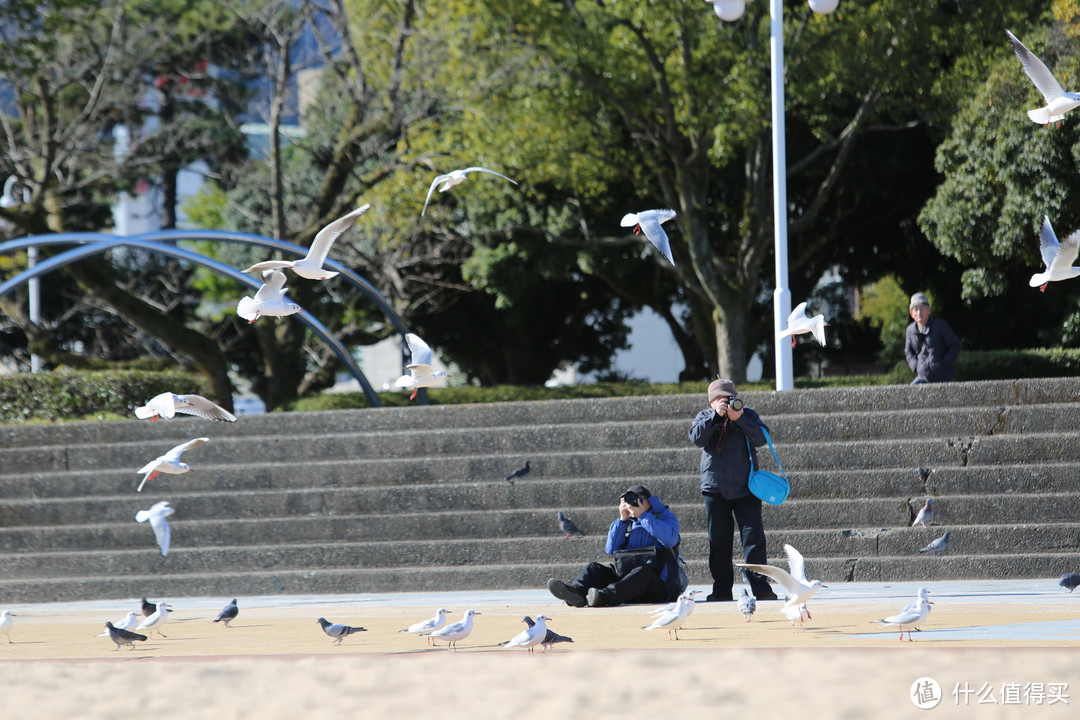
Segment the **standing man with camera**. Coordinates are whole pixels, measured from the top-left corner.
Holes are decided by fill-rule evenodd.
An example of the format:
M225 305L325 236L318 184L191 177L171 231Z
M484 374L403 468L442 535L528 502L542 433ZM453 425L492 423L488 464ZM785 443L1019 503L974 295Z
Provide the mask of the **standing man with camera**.
M613 556L613 564L589 563L571 583L565 583L554 578L548 579L548 589L557 598L574 607L599 607L635 603L660 603L673 601L682 590L678 569L679 521L668 507L641 485L634 485L619 498L618 518L610 525L604 552Z
M733 536L735 524L739 527L745 562L752 564L767 564L767 555L762 516L762 501L751 493L748 484L753 453L754 467L758 466L755 448L766 444L765 426L755 411L747 407L737 395L734 383L726 379L716 379L708 387L708 408L698 413L689 430L689 439L702 450L700 465L701 489L705 504L708 537L710 546L709 565L714 587L706 601L731 601L734 578L733 553ZM759 600L778 599L765 578L749 571L747 576L753 595Z

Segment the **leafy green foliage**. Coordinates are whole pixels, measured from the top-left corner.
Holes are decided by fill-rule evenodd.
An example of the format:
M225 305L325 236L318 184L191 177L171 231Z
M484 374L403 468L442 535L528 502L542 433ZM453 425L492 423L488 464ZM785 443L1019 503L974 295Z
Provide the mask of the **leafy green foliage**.
M863 288L859 296L859 309L854 319L867 321L871 326L879 330L882 348L880 356L883 361L890 362L904 359L905 330L910 321L908 312L909 302L909 295L903 290L894 276L889 275Z

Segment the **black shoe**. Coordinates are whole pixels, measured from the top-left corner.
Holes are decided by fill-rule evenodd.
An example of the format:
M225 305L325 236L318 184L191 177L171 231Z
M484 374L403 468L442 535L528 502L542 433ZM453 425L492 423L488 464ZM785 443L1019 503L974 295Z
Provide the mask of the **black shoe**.
M565 602L572 607L585 607L587 603L586 597L575 588L565 583L554 578L549 578L547 586L549 591L557 598Z
M770 590L764 592L759 595L755 595L756 600L763 601L772 600L776 600L780 599L775 593Z
M588 605L591 607L603 607L613 605L607 592L603 590L595 588L588 589L587 597Z
M716 593L711 593L706 597L705 602L733 602L733 597L729 594L725 595Z

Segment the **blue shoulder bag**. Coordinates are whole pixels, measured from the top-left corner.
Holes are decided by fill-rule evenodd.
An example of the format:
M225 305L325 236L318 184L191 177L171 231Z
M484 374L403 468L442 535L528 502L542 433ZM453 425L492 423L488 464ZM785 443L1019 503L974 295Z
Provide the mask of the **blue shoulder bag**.
M781 505L790 493L790 486L776 453L767 430L762 429L781 475L763 470L757 470L754 466L754 454L748 438L747 440L748 452L750 457L751 467L748 483L751 492L764 502L773 505Z

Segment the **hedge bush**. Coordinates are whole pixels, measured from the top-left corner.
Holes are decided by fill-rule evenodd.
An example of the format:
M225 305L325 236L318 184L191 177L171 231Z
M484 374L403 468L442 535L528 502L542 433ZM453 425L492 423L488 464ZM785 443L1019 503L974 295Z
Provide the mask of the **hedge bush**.
M32 421L50 421L102 416L132 417L134 408L156 395L164 391L186 392L206 395L210 389L203 375L180 371L109 370L105 371L65 371L0 375L0 424L16 424Z
M1035 349L974 351L962 350L957 361L957 381L963 381L1055 377L1068 377L1080 375L1080 349L1068 348L1033 348ZM891 384L910 383L914 375L906 362L899 362L888 374Z

